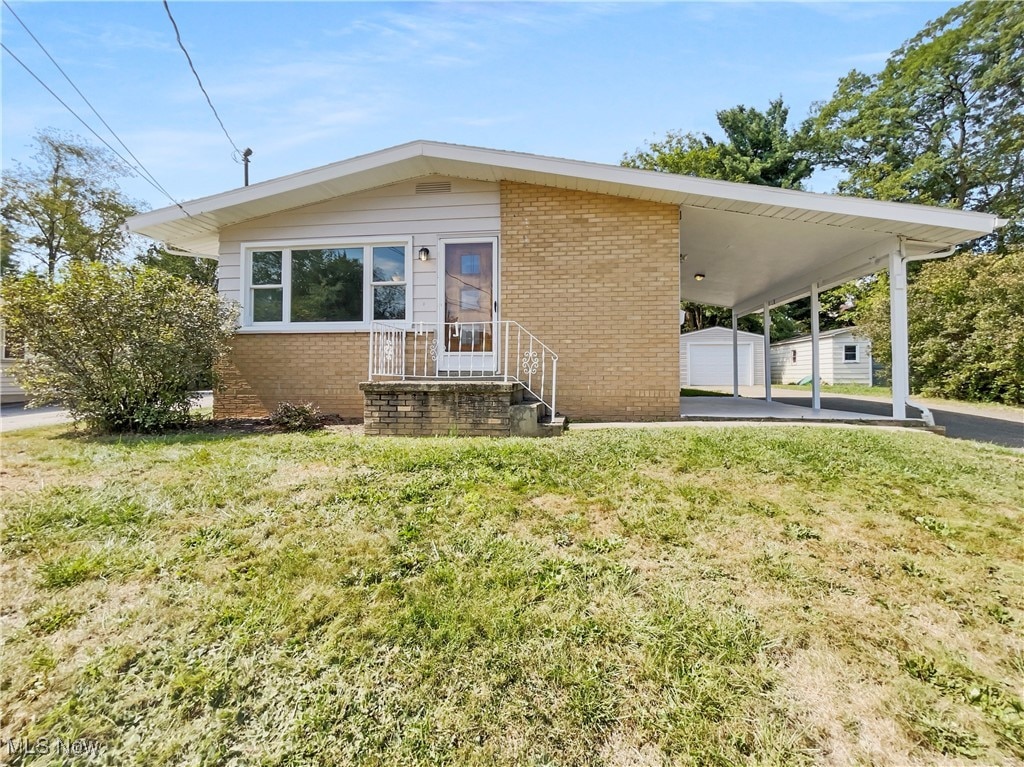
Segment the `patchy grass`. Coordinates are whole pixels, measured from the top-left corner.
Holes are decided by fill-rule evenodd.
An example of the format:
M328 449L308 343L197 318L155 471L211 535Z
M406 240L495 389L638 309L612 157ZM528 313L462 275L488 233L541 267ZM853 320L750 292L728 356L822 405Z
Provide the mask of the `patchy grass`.
M115 439L68 438L58 428L5 435L3 482L0 738L98 741L97 761L114 764L338 764L783 765L1020 763L1024 758L1022 561L1024 461L1020 453L916 432L737 428L579 432L557 440L369 439L347 434L201 434ZM6 756L15 765L54 758L21 753Z
M860 384L821 384L821 395L834 394L856 396L866 396L891 399L892 395L891 387L885 386L871 386ZM808 384L773 384L772 389L812 391L812 385Z

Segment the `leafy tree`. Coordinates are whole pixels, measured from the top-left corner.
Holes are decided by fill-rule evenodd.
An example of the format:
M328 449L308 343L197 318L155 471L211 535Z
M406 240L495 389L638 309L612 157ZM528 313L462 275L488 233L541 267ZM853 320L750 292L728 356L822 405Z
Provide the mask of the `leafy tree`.
M772 100L764 113L742 105L717 112L716 117L727 139L722 143L705 134L669 132L663 140L648 143L645 147L623 157L623 166L746 183L800 189L804 180L811 175L813 168L795 142L793 133L787 128L788 109L780 98Z
M171 253L163 247L154 244L147 247L144 252L139 255L137 260L141 264L159 269L182 279L187 279L199 284L215 288L217 281L217 261L211 258L195 257L177 253Z
M796 137L787 127L789 111L780 97L770 102L764 113L742 105L720 111L715 114L725 136L725 141L717 141L709 135L669 132L663 140L651 142L621 160L624 166L700 177L786 188L800 189L814 169L796 142ZM706 327L731 326L731 310L685 301L680 305L687 313L686 330L699 330ZM772 310L772 335L773 340L780 340L809 331L809 300L807 300L802 323L790 315L788 306ZM763 333L763 322L759 313L739 318L738 327L749 332Z
M910 356L915 362L911 369L911 389L916 392L965 400L997 401L1015 405L1024 404L1024 325L1020 321L1024 314L1024 249L1018 248L1004 255L963 253L945 260L923 263L908 288L908 303L912 308L908 325ZM872 339L872 355L881 362L891 362L888 283L883 274L877 288L858 308L859 324Z
M712 327L731 327L731 309L683 301L682 307L686 314L686 318L682 330L686 332L701 330ZM739 330L755 333L763 333L763 322L760 314L751 314L738 318L737 326Z
M1003 249L1024 237L1024 2L967 2L947 12L894 52L881 72L872 76L853 70L841 80L831 100L817 105L804 126L798 143L810 152L818 164L843 169L849 175L839 183L839 193L990 212L1013 220L991 241L980 244Z
M14 247L15 239L14 232L8 227L4 221L0 217L0 278L10 275L14 275L19 271L17 262L14 256Z
M52 279L61 261L111 261L123 255L132 238L122 227L127 217L137 212L136 205L122 195L112 182L131 173L107 151L91 146L77 138L54 131L43 131L36 136L37 148L34 165L28 166L16 162L11 170L3 174L3 200L0 209L5 231L4 246L24 265L41 265Z
M15 375L36 404L58 402L68 407L76 419L105 432L148 432L181 425L188 422L195 381L202 379L215 357L225 351L227 339L234 325L233 311L208 288L149 267L73 262L63 267L56 282L36 273L5 279L0 287L0 314L9 338L26 346L28 354Z

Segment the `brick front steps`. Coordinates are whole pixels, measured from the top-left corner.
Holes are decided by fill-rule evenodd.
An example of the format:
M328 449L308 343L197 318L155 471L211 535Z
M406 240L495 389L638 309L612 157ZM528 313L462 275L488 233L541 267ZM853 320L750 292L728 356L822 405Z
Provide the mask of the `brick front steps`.
M459 380L455 381L410 381L364 382L358 385L364 396L364 433L368 435L389 436L557 436L564 430L565 418L552 419L550 423L543 420L544 406L538 402L525 400L525 389L521 384L512 382Z

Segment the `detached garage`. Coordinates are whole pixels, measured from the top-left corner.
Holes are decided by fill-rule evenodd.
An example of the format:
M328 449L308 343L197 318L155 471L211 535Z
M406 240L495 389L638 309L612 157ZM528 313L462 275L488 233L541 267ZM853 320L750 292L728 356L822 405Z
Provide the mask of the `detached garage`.
M682 386L702 386L733 387L733 336L731 328L713 327L680 335L680 380ZM750 386L764 382L764 341L761 335L740 331L737 342L739 386Z

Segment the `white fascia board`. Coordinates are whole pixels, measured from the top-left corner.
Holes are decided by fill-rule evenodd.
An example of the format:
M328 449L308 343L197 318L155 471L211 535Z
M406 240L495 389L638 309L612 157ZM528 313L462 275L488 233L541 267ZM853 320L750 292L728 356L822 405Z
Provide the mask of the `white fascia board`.
M127 223L131 230L148 235L148 231L166 224L203 216L215 216L217 212L248 205L256 208L251 215L246 214L215 224L224 226L293 207L309 204L336 196L330 189L330 183L339 179L373 171L420 155L417 141L339 162L257 183L244 187L144 213L128 218ZM270 198L296 192L300 190L310 190L303 198L283 205L270 203ZM261 201L265 201L263 206L256 205ZM372 183L365 188L372 188Z
M416 141L207 197L131 217L127 224L132 230L153 237L184 236L176 222L205 214L208 218L198 228L207 232L249 219L413 177L435 173L485 180L526 179L557 186L679 204L685 199L699 207L700 200L726 200L776 207L964 230L976 236L993 232L1001 220L988 214L815 193L692 177L602 164L436 142Z
M611 184L624 196L641 196L649 199L652 189L667 192L672 196L691 195L787 208L902 222L965 230L979 234L990 234L1002 220L990 214L921 205L825 194L636 169L627 167L449 144L422 142L427 156L491 168L512 169L534 173L540 176L562 177Z

